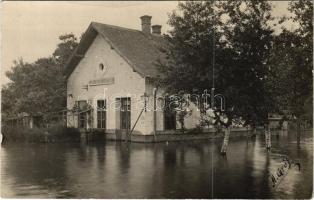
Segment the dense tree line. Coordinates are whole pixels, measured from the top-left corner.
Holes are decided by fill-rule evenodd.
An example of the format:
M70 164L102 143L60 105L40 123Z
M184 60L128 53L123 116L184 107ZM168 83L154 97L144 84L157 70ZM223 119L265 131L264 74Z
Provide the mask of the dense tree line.
M305 118L312 121L312 114L313 106L312 108L313 97L312 99L313 91L312 85L313 53L313 5L311 1L294 1L290 3L289 11L295 14L293 15L292 20L298 23L299 27L293 31L283 29L282 33L274 37L272 52L270 60L271 60L271 69L268 81L268 88L271 92L275 103L278 107L278 111L289 110L297 119Z
M179 3L178 9L170 14L169 24L174 28L167 37L171 45L168 51L168 61L159 63L160 68L166 75L162 81L168 92L181 94L190 93L201 95L204 90L214 87L216 93L222 94L226 100L226 109L222 111L218 109L214 110L216 122L229 127L235 119L242 119L245 123L254 126L268 124L268 113L283 113L288 109L292 116L297 118L306 117L312 120L312 57L312 19L313 7L312 2L305 0L289 2L289 10L294 17L280 19L279 24L292 19L299 27L295 30L289 30L282 28L281 34L275 34L274 27L276 20L271 14L272 9L271 2L262 0L251 0L235 1L229 0L227 1L211 1L197 2L191 1Z

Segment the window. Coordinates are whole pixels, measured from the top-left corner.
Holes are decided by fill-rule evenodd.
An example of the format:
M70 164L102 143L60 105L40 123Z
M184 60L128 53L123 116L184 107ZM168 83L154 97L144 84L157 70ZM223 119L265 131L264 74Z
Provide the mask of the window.
M83 111L87 109L87 101L83 100L79 100L81 101L77 101L77 104L79 111Z
M106 129L106 101L104 100L97 100L97 128Z
M81 128L87 128L87 112L85 110L87 106L87 101L78 101L77 104L79 109L78 122L78 127Z
M79 128L87 128L87 117L86 112L82 112L84 113L79 113Z
M104 64L102 63L99 64L99 69L102 70L104 70Z
M121 110L124 111L130 111L131 107L131 103L130 98L122 98L121 101Z

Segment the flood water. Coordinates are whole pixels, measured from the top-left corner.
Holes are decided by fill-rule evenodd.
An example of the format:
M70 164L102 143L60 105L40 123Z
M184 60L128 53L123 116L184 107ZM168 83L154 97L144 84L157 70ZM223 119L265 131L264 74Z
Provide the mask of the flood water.
M27 144L5 143L1 149L1 197L13 198L310 198L312 194L313 164L313 144L312 131L302 133L299 146L294 132L279 132L278 136L272 136L272 149L267 152L264 142L264 138L261 134L251 138L231 138L226 157L221 156L219 152L222 141L221 139L202 141L175 142L152 144L127 143L123 142L111 142L92 144ZM275 173L278 167L282 165L282 156L287 156L290 160L301 163L301 170L292 167L274 190L271 185L270 175Z

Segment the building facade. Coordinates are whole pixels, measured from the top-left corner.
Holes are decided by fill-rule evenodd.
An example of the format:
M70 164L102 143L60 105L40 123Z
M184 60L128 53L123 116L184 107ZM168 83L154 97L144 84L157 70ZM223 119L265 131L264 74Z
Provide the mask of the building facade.
M78 46L70 58L66 66L67 88L67 107L68 111L67 120L67 126L79 128L84 128L101 129L109 133L113 133L117 131L124 131L131 132L135 134L150 135L158 131L180 128L176 114L172 112L168 112L163 109L165 101L162 99L163 91L157 84L160 74L157 67L157 61L166 58L161 49L167 48L167 43L161 34L161 26L157 25L151 26L151 16L141 16L142 31L130 29L92 22L84 34ZM193 112L187 121L186 128L191 128L195 126L199 120L199 113Z

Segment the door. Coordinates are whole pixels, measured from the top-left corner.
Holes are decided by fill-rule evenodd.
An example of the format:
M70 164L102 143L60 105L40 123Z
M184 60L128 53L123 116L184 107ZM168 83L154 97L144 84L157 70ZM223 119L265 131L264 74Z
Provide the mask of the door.
M121 98L121 102L120 115L120 120L121 124L120 125L121 129L123 129L130 130L131 122L131 99L129 98Z
M78 116L79 123L78 121L79 127L80 128L87 128L87 113L85 112L81 113L79 113L79 118Z
M165 130L176 130L176 112L174 111L165 111L164 116L165 114L164 118L165 122Z
M176 130L176 113L172 107L171 107L170 103L170 99L168 98L165 99L164 116L164 124L165 130Z
M79 109L78 122L78 127L81 128L87 128L87 114L86 109L87 105L87 101L81 100L83 101L79 101L77 102L78 104Z
M97 100L97 128L102 129L106 129L106 100Z

